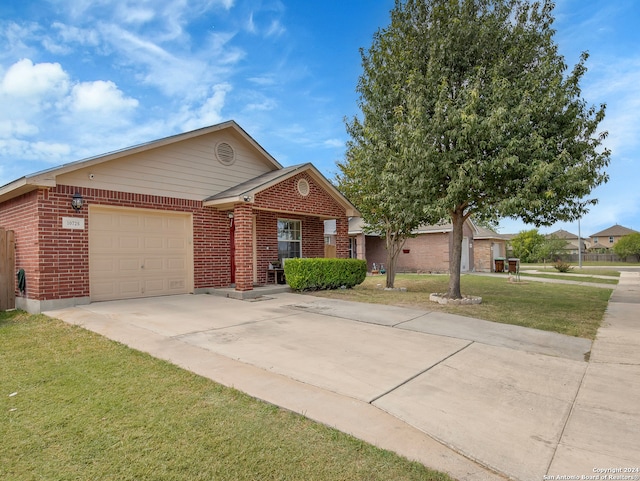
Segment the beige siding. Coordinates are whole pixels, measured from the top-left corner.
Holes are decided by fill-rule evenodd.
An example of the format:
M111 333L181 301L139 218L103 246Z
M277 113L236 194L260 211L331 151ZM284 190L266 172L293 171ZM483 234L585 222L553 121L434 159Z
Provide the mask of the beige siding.
M201 200L274 169L255 148L234 132L228 130L213 133L102 163L61 175L56 179L59 185L72 185L90 188L155 195L194 200ZM235 162L231 165L225 165L216 160L215 147L220 142L226 142L233 146L236 155Z

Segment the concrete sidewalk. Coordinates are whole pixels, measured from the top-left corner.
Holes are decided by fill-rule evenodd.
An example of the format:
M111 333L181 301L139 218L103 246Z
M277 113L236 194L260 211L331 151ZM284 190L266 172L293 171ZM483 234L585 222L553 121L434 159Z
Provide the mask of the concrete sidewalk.
M637 321L640 277L622 277L604 323L588 364L585 360L591 341L435 312L330 300L295 294L280 294L250 302L205 295L181 296L98 303L46 313L79 325L271 403L276 404L452 475L459 480L495 480L507 477L524 481L543 479L544 475L593 474L593 467L633 465L632 447L640 445L638 401L638 326ZM594 412L599 416L597 425L591 425ZM601 431L607 423L608 437ZM637 360L632 364L625 352Z
M636 468L635 472L620 472L612 474L633 476L627 479L640 479L640 423L640 272L622 272L620 281L611 298L601 327L594 342L589 364L584 378L548 473L555 476L575 473L598 474L593 470L611 468Z

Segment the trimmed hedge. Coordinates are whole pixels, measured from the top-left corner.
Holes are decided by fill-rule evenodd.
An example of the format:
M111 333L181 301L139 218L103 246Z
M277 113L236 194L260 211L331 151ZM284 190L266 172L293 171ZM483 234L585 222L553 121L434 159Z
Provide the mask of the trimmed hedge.
M284 270L287 283L292 289L297 291L335 289L343 287L350 288L361 283L365 280L367 268L366 261L355 259L320 258L291 258L284 263Z

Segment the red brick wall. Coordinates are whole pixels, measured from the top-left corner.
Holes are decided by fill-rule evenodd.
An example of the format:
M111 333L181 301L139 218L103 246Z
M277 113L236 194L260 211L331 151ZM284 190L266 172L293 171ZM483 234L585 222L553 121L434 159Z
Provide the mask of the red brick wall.
M310 214L320 215L329 218L346 217L345 210L320 186L306 173L301 173L277 184L255 195L254 207L259 209L263 208L291 213ZM303 196L298 192L297 183L302 178L307 180L310 188L308 196Z
M430 233L428 234L421 234L416 237L407 239L404 245L403 251L399 253L396 266L396 272L416 272L420 273L437 272L449 272L449 254L451 247L451 233ZM366 254L369 271L374 263L378 266L387 262L387 253L384 240L373 236L366 236ZM470 249L470 266L474 266L474 247ZM471 229L465 224L464 235L470 238L472 233ZM405 253L404 249L410 251Z
M89 296L88 241L89 215L88 206L92 204L151 209L192 213L194 228L194 288L199 288L228 286L230 282L230 271L229 220L226 213L203 207L201 202L188 200L94 189L85 189L66 186L59 186L48 190L40 190L6 202L0 209L0 224L16 232L16 268L25 268L28 298L46 300ZM85 230L62 229L62 217L82 217L85 221ZM77 213L71 208L70 201L75 191L82 195L85 206Z
M88 205L105 205L193 213L194 288L225 287L231 283L230 262L230 224L228 213L202 207L202 202L175 198L64 186L32 192L6 202L0 206L0 226L16 231L16 267L25 269L27 281L27 297L31 299L48 300L89 296L89 257L88 234L89 224ZM277 259L277 218L298 219L302 221L303 257L324 257L324 227L322 218L295 213L309 209L309 213L346 219L344 209L306 174L301 174L256 195L255 205L242 205L248 210L250 218L256 214L256 234L258 243L257 270L259 283L266 283L266 269L270 261ZM245 266L240 279L236 278L236 284L242 283L244 289L253 284L253 270L245 268L254 261L245 255L240 264ZM85 222L85 230L62 229L62 217L83 217ZM297 179L304 175L310 185L310 194L304 198L297 191ZM71 198L77 191L84 198L84 207L77 214L71 207ZM251 209L252 207L277 209L283 214ZM236 231L236 242L246 242L244 233ZM249 243L253 240L253 231L249 230ZM348 256L346 247L342 256Z
M293 214L289 214L261 211L257 211L256 221L257 255L257 271L258 283L262 284L266 283L266 272L269 263L278 260L277 221L279 219L301 220L302 229L302 257L324 257L324 225L323 220L317 217L312 217Z
M38 218L37 201L38 193L34 191L5 202L0 210L0 226L8 230L14 230L16 239L16 271L21 268L25 270L27 285L27 296L34 297L40 292L40 275L38 263Z
M251 290L253 287L253 214L251 205L247 204L239 204L234 207L235 239L235 250L236 268L235 279L236 289L242 291Z
M494 245L500 245L499 250L498 257L505 257L505 251L504 242L496 239L483 239L479 240L474 240L474 261L475 259L474 267L477 272L493 272L495 269L494 254Z

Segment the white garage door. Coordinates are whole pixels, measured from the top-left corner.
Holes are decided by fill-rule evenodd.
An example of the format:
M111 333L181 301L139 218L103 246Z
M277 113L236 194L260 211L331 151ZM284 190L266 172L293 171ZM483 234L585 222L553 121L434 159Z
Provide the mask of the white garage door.
M192 241L192 219L190 214L135 209L113 208L98 206L90 206L89 215L89 254L90 296L92 301L122 299L187 293L192 291L193 266Z

